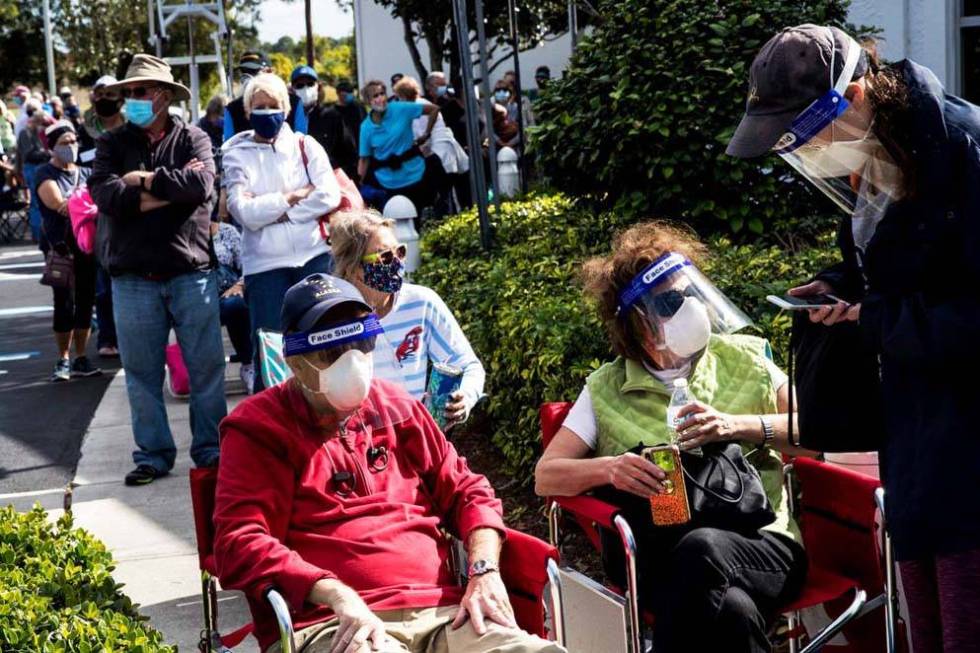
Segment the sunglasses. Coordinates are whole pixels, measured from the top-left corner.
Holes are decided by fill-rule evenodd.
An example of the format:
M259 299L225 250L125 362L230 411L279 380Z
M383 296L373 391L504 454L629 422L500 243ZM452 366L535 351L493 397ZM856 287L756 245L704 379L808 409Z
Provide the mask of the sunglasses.
M364 339L355 341L331 348L316 351L311 353L311 357L320 364L324 366L329 366L336 362L342 354L354 349L358 350L366 354L370 353L375 349L376 337L371 337Z
M122 88L120 91L120 95L124 98L128 99L130 98L141 99L154 92L160 88L157 86L152 86L148 87L140 86L129 88Z
M654 295L646 305L651 308L657 316L663 319L669 318L676 314L683 304L686 297L698 298L698 294L690 286L682 290L673 289ZM642 315L647 313L637 304L637 308Z
M389 249L366 255L361 258L362 262L370 264L380 262L386 265L390 265L395 259L404 260L407 255L407 246L404 244L400 244Z
M304 81L297 81L292 83L293 90L299 90L304 88L316 86L316 81L310 81L308 82Z

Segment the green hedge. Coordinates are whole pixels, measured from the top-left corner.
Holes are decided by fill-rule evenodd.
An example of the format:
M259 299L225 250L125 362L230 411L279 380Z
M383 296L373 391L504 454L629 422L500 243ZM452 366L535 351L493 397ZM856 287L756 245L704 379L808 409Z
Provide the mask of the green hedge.
M0 509L0 652L68 652L87 653L124 651L128 653L176 653L176 648L164 644L160 633L145 623L131 600L119 591L121 586L113 580L111 573L114 568L111 555L102 543L83 530L72 528L71 515L65 515L54 525L49 522L46 514L39 506L27 513L18 513L10 506Z
M805 23L844 25L849 0L601 0L595 3L601 18L576 48L563 78L554 80L535 107L536 123L530 141L540 169L555 188L648 214L668 216L691 223L704 233L799 231L802 218L831 213L834 209L781 162L770 157L747 161L725 155L725 149L745 107L750 64L763 44L783 27Z
M613 233L636 219L611 213L593 214L582 204L560 195L533 195L523 201L504 203L500 214L493 218L496 229L494 251L489 256L480 249L476 214L472 211L450 218L424 235L421 267L414 281L434 288L449 304L488 371L486 407L494 443L500 448L516 474L527 474L539 454L537 408L543 401L574 400L589 372L611 357L604 331L592 306L584 299L574 277L583 258L608 251ZM779 356L785 342L790 320L763 300L766 294L778 293L832 262L837 254L829 234L813 247L792 253L775 246L737 245L721 237L709 242L713 256L706 272L727 295L753 317L758 333L771 340Z

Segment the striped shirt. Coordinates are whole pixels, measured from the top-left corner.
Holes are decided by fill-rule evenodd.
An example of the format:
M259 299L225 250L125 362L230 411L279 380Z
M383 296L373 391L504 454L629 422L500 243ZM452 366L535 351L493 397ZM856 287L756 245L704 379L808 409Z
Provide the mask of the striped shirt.
M393 354L384 361L375 350L375 377L402 383L413 397L421 399L425 392L429 362L450 364L464 369L460 390L469 397L471 406L483 395L485 371L454 316L443 300L432 289L405 282L396 297L391 312L381 320L386 340L390 343Z

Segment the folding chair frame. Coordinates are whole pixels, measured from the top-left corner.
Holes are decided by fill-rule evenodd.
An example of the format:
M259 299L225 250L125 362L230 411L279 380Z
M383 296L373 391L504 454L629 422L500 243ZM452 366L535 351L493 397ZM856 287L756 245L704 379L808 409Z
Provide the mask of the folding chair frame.
M224 644L218 627L217 579L208 571L201 569L204 628L201 633L198 648L201 653L225 653L233 650ZM288 605L278 590L271 588L266 593L266 599L274 612L280 632L280 649L282 653L295 653L294 631ZM239 635L243 638L250 633L252 624L251 623L231 634L233 636Z

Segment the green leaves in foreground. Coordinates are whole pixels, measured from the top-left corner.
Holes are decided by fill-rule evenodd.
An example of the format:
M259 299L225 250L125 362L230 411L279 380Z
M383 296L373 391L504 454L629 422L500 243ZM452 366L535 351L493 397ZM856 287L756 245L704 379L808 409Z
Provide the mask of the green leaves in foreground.
M0 509L0 651L15 653L58 652L96 653L111 652L144 653L176 653L176 648L162 644L162 635L145 623L130 599L120 592L120 586L112 578L113 563L111 555L102 543L83 530L72 528L71 515L65 515L53 525L39 505L27 513L18 513L10 506Z

